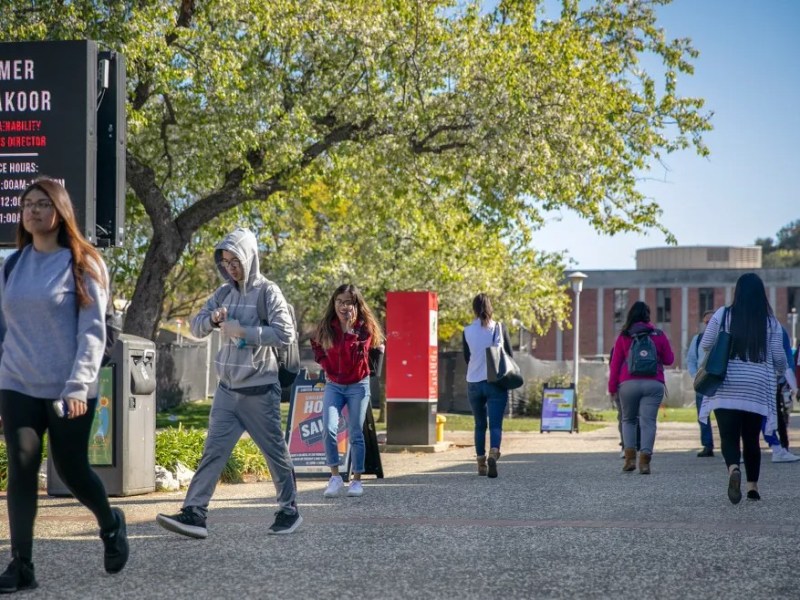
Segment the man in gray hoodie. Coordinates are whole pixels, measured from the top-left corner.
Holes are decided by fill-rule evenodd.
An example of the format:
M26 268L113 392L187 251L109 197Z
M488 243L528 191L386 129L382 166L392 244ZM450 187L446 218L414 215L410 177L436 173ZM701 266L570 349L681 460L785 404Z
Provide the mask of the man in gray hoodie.
M209 502L230 454L245 430L265 455L276 490L279 507L268 533L285 534L294 532L303 520L296 507L296 490L293 467L283 434L280 410L281 389L278 379L278 364L275 348L292 343L297 333L286 301L280 289L260 273L256 238L250 230L239 228L227 236L215 249L215 261L225 283L218 288L191 322L191 333L201 339L218 327L222 334L222 343L215 362L219 383L214 396L209 421L209 429L202 458L188 489L181 511L174 515L159 514L156 520L165 529L194 538L207 538L206 520Z

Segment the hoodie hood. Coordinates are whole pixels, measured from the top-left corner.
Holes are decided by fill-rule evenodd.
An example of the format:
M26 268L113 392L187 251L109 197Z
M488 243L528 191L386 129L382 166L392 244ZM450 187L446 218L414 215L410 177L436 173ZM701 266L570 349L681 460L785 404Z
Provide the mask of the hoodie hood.
M238 283L233 280L228 271L219 264L222 257L222 250L227 251L235 255L242 264L245 276L240 292L244 293L251 288L260 274L260 270L256 236L247 228L237 228L223 239L215 248L214 259L218 270L224 281L234 284Z

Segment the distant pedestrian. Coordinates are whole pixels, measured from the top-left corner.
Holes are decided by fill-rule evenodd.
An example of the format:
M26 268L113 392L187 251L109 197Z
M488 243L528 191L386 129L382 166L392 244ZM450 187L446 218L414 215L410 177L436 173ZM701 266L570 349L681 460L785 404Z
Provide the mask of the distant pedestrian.
M497 463L501 455L501 448L503 421L508 401L508 391L496 384L488 381L486 357L486 349L491 346L503 346L508 355L513 355L510 337L506 328L493 320L493 308L489 297L482 292L473 299L472 307L475 319L464 328L462 338L464 356L467 363L467 372L466 376L468 397L474 418L474 441L477 458L478 474L494 478L498 476ZM487 425L489 430L490 448L488 458L486 454L486 435Z
M706 354L705 350L700 347L700 342L704 331L715 311L705 311L702 316L702 324L698 333L694 335L690 342L687 354L687 369L693 380L696 375L699 368L702 364ZM714 446L712 429L710 423L699 422L702 449L697 454L698 457L714 457L713 450ZM697 414L699 414L703 398L702 394L695 393Z
M317 327L311 342L316 361L324 371L326 380L323 396L323 426L326 463L330 470L331 476L323 495L327 498L338 497L345 489L339 466L341 461L338 448L338 434L340 421L346 406L352 469L352 478L346 492L347 496L358 497L363 495L362 475L365 470L366 447L363 430L367 410L371 409L369 350L374 347L383 347L383 335L379 323L365 301L360 291L355 285L345 284L338 287L330 297L323 316Z
M67 190L55 180L41 177L28 186L20 196L21 216L16 232L17 248L13 269L3 269L0 288L0 339L3 348L0 363L0 404L8 461L7 497L12 561L0 576L0 592L9 593L37 587L32 559L34 525L37 508L38 480L45 430L49 438L50 455L58 474L72 494L95 515L104 545L104 567L109 574L121 571L127 562L129 551L124 513L118 508L111 508L103 483L90 467L88 453L90 434L98 398L98 381L105 344L105 317L108 298L108 273L100 254L81 235ZM79 552L73 548L65 551L66 557Z
M722 451L729 474L727 495L734 505L742 500L740 464L742 448L747 479L747 499L760 500L758 488L761 458L759 437L762 430L772 432L777 428L776 401L777 377L783 374L788 366L782 343L782 328L773 315L762 280L756 273L746 273L737 280L732 305L717 310L711 319L701 341L701 347L707 351L712 347L722 324L731 336L731 351L725 378L713 397L705 397L701 406L700 419L707 422L710 412L714 411L720 434Z
M789 449L788 426L792 402L792 396L796 394L798 388L792 361L793 357L790 339L786 330L782 326L782 338L784 351L789 365L782 376L778 377L776 397L777 430L773 432L764 431L764 438L772 450L772 463L788 463L800 461L800 457L792 453Z
M651 474L650 466L656 434L658 410L665 396L664 366L673 364L674 356L667 336L650 322L650 308L645 302L637 301L631 307L621 331L616 340L610 367L608 390L610 394L619 393L622 415L625 460L622 471L628 472L636 469L636 432L637 418L641 433L638 465L640 474Z
M280 408L281 394L275 348L291 343L297 334L287 302L278 286L264 277L260 271L256 237L249 229L238 228L224 238L216 247L214 255L218 270L225 283L215 291L191 322L191 333L201 339L218 328L224 337L215 361L219 383L215 393L209 418L209 427L202 457L188 489L181 511L174 515L159 514L156 520L162 527L185 536L202 539L207 537L208 506L221 474L236 443L246 431L264 455L276 490L279 508L267 534L291 534L303 523L296 504L296 490L293 466L283 433Z
M622 411L618 391L617 393L609 395L612 405L616 411L618 424L618 431L620 439L619 445L620 447L620 454L619 458L624 459L625 455L624 448L624 444L622 420ZM639 452L641 435L639 424L637 418L636 433L636 452ZM613 356L613 346L609 353L609 365Z

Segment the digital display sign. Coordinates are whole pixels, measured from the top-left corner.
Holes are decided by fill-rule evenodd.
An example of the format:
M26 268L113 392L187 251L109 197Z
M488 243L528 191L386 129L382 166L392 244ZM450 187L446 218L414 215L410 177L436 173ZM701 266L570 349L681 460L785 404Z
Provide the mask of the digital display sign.
M0 43L0 246L15 246L17 224L21 217L19 203L19 195L37 176L48 176L58 180L65 186L73 202L78 224L88 241L95 242L96 129L97 47L93 41L17 42Z

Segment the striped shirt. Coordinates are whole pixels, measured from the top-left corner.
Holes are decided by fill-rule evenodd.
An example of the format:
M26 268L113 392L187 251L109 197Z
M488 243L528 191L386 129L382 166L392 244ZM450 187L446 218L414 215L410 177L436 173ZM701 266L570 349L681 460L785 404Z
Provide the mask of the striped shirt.
M719 408L740 410L763 415L766 420L764 430L768 434L777 428L776 398L777 375L784 373L787 363L782 343L782 327L774 317L770 317L766 323L767 333L766 361L762 362L748 362L735 358L729 359L726 377L714 396L704 398L699 415L699 421L707 422L711 411ZM704 350L709 351L717 337L725 307L717 310L708 324L700 344ZM724 329L730 331L730 312Z

